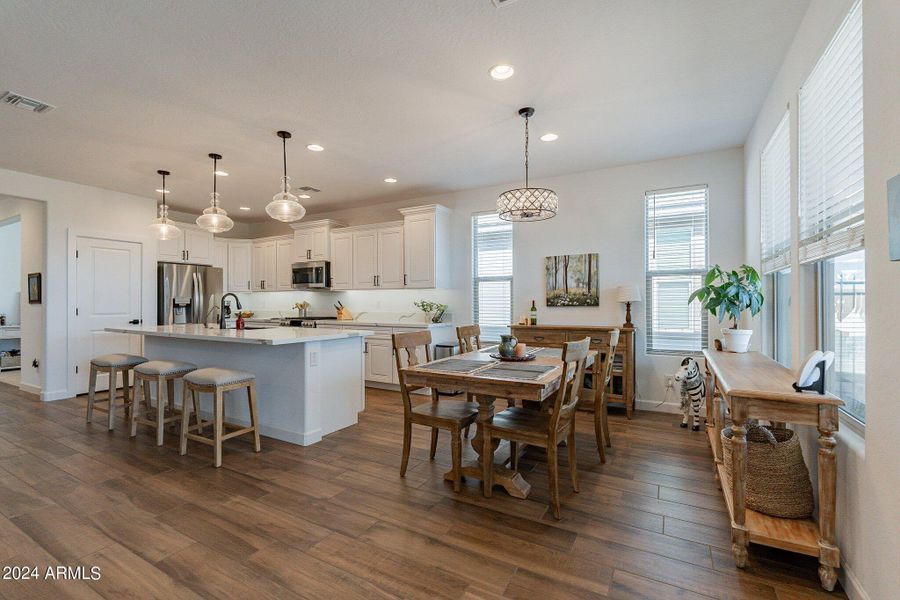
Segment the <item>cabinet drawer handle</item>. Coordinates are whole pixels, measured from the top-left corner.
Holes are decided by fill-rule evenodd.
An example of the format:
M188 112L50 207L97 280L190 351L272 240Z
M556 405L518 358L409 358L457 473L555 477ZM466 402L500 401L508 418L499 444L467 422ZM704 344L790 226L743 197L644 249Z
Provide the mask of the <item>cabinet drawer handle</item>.
M537 341L541 341L545 339L544 336L534 336L534 339Z
M403 284L405 287L407 284L407 275L408 274L404 273Z

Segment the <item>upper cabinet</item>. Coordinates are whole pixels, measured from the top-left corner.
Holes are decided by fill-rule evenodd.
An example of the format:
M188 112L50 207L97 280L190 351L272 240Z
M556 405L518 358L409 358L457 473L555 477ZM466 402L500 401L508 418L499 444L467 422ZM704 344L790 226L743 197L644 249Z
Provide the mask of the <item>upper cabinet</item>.
M182 235L173 240L159 241L158 246L158 261L163 262L173 262L208 265L213 265L213 235L207 231L200 228L195 225L184 223L175 223L182 231Z
M403 223L388 223L352 229L351 289L390 289L403 287Z
M345 290L353 288L353 235L351 232L343 232L338 230L331 233L331 288L337 290Z
M294 254L295 262L331 260L331 241L332 229L342 226L338 222L328 219L315 221L290 225L294 230Z
M211 263L213 267L221 268L227 279L228 261L228 242L224 239L214 237L213 244L213 255Z
M404 216L403 228L404 244L404 286L410 288L430 288L445 287L449 286L450 232L450 209L436 204L399 209Z
M377 288L382 289L404 288L404 229L402 225L378 228L378 267Z
M278 291L289 291L293 289L292 284L293 274L292 267L295 258L294 254L295 240L291 238L276 240L275 264L276 270L275 286Z
M227 243L228 249L228 263L226 282L226 291L233 292L248 292L252 291L252 246L251 241L230 241Z
M273 240L254 242L252 245L252 262L251 266L252 276L252 291L273 291L277 289L276 276L276 242Z

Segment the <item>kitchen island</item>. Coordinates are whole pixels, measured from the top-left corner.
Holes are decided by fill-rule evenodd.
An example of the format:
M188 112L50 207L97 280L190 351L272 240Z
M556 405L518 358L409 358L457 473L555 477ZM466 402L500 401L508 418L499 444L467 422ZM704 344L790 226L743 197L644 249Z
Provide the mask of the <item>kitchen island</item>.
M199 325L109 327L106 331L143 336L143 356L151 360L162 359L187 361L201 367L218 367L248 371L256 375L260 430L263 435L295 444L310 445L320 441L323 436L357 423L357 414L364 409L364 338L372 333L364 330L336 330L283 327L253 330L215 329ZM236 390L226 394L225 412L229 421L249 425L246 397ZM207 417L211 410L211 397L202 397L201 410ZM181 404L180 382L176 391L176 404Z

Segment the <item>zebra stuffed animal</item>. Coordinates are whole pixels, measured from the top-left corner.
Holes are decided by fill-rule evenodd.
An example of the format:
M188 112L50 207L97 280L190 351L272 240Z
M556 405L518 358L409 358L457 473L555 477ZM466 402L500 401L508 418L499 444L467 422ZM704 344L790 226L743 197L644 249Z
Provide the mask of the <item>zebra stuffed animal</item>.
M701 374L696 360L691 357L686 357L681 361L681 366L675 375L675 381L680 382L681 406L683 416L681 427L685 429L688 425L689 415L693 411L692 431L698 431L700 423L700 409L706 395L706 386L704 378Z

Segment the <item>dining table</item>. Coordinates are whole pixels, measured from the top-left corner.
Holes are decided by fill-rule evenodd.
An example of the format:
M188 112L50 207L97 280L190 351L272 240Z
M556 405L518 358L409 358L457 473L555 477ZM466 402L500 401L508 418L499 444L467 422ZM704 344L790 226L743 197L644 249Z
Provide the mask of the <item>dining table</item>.
M493 419L496 399L510 399L545 407L559 388L563 370L562 348L530 348L527 352L533 359L525 361L502 361L496 358L497 346L492 346L402 369L403 379L408 386L420 386L435 389L460 391L478 404L475 436L471 440L471 444L478 456L478 460L468 461L462 465L462 476L481 480L483 476L482 460L491 460L494 464L494 485L502 486L509 495L521 499L527 498L532 486L516 471L508 467L508 458L495 459L495 452L502 442L495 439L486 453L484 447L483 424ZM592 350L587 359L587 367L599 358L598 352ZM445 480L454 481L452 469L443 475Z

